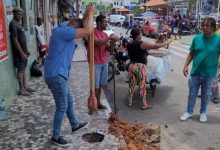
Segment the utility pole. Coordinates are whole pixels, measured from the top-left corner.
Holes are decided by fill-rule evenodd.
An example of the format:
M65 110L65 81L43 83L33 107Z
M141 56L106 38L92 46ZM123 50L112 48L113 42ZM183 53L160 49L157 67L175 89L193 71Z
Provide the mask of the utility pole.
M199 4L199 0L196 0L196 20L198 18L198 14Z
M49 16L50 18L49 13L49 0L45 0L44 2L46 2L44 4L45 8L45 12L44 16L46 25L46 27L45 27L47 32L46 33L46 41L49 41L50 36L50 32L47 31L50 31L50 25Z
M217 20L219 16L220 3L220 0L218 0L218 4L217 13Z

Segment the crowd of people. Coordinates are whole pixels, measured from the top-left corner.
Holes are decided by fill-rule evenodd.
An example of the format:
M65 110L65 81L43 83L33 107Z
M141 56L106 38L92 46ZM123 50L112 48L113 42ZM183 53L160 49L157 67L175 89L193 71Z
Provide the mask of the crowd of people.
M152 33L147 33L147 36L157 39L160 33L167 32L169 36L170 34L174 35L175 39L177 39L177 35L180 39L182 34L194 34L201 31L198 28L198 22L196 19L192 19L192 17L187 17L186 15L182 15L178 12L167 16L157 16L153 18L144 18L142 23L139 22L141 21L135 20L133 15L130 15L128 22L128 29L126 33L127 34L130 29L135 26L139 26L142 28L142 32L145 34L145 31L144 31L147 27L147 31ZM158 27L156 24L151 26L151 21L156 22L154 21L158 21Z
M88 37L94 30L94 40L95 86L95 95L97 99L97 105L98 109L107 109L100 101L101 91L106 88L108 79L108 51L111 51L114 44L119 39L115 34L108 36L104 31L107 26L107 18L103 15L98 15L96 18L97 27L93 28L93 23L94 5L88 5L82 19L76 18L69 19L65 25L61 25L54 29L50 38L49 47L47 51L47 45L43 37L43 33L40 27L42 24L42 18L38 18L36 28L39 56L40 58L45 57L44 64L44 79L54 98L56 107L56 110L54 115L52 142L60 146L67 146L68 142L64 138L61 133L61 127L64 116L66 114L69 120L73 132L85 127L90 123L86 122L80 122L74 112L74 107L73 98L69 84L69 73L74 52L77 47L74 40L75 39ZM188 82L189 88L188 103L186 112L179 119L183 121L191 117L192 117L196 99L196 98L201 87L201 98L200 121L205 122L208 120L206 115L209 102L214 99L217 104L219 101L219 95L217 92L218 98L211 98L215 95L212 91L220 79L217 69L218 70L220 47L220 37L218 34L219 30L216 29L216 20L210 17L206 17L202 22L201 26L203 33L195 36L192 42L183 70L184 77L189 75L188 65L192 62L192 67ZM148 50L161 48L169 44L171 40L161 43L157 43L153 44L147 41L142 41L141 29L131 25L127 32L127 33L131 30L130 34L133 39L131 43L124 45L123 50L127 50L130 57L129 74L130 79L128 91L128 105L130 108L133 104L133 95L135 86L138 85L140 89L139 92L142 102L141 110L150 109L151 105L147 103L146 96L146 84L147 72L144 67L147 63ZM14 18L11 22L9 27L14 57L14 64L17 69L17 76L20 89L19 90L19 94L25 96L29 96L34 90L26 86L25 70L27 65L28 57L30 54L27 49L24 29L20 22L23 14L23 10L17 6L13 11ZM180 22L182 22L180 16L177 16L170 24L173 32Z

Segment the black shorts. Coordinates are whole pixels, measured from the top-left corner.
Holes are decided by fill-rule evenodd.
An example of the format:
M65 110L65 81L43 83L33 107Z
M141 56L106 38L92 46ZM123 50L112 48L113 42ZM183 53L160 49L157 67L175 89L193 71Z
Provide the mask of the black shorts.
M19 57L15 57L14 60L14 66L19 70L25 70L27 66L27 61L28 60L24 61Z

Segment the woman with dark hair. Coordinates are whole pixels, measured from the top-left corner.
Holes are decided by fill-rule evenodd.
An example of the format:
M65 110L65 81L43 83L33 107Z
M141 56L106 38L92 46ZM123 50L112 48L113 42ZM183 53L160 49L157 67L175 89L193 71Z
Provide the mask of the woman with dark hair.
M129 87L129 91L128 106L132 106L133 102L132 101L134 89L136 84L138 84L140 89L139 93L142 98L142 102L143 104L141 109L143 109L143 110L151 108L151 106L147 103L146 98L146 83L147 73L145 69L145 65L147 64L147 54L148 56L147 50L153 49L157 49L165 46L169 44L171 42L159 43L154 44L144 41L142 41L141 38L142 37L141 30L138 28L133 28L131 32L131 36L133 40L133 42L132 43L128 45L128 52L130 59L131 63L129 67L129 73L131 81L130 82Z
M190 48L190 52L187 57L183 70L184 77L188 75L188 67L192 60L193 62L189 80L188 81L189 91L187 111L180 117L180 120L184 121L193 116L193 111L196 100L200 86L201 86L201 99L200 118L200 122L207 122L206 111L208 104L211 98L212 88L212 86L216 76L218 64L218 60L220 51L220 36L219 36L215 33L216 27L216 23L215 19L210 17L206 17L202 22L201 26L203 31L203 33L196 36L195 36L193 40ZM220 77L218 74L218 79L219 81Z

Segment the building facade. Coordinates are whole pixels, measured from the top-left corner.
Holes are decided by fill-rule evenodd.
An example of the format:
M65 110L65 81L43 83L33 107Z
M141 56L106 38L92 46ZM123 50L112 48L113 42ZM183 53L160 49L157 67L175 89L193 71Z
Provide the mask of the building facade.
M27 79L30 80L30 69L31 65L35 59L37 59L36 37L35 30L35 26L37 17L42 17L44 20L44 25L46 36L47 42L50 37L51 31L57 24L57 16L58 12L57 7L57 0L4 0L0 0L0 7L1 5L0 14L0 99L5 99L8 105L17 95L18 87L19 89L16 75L16 71L13 64L13 60L12 53L11 44L9 36L9 24L13 17L12 11L15 6L21 7L24 11L22 23L25 28L25 32L27 41L27 46L30 53L30 57L28 59L28 64L26 73L27 75Z

